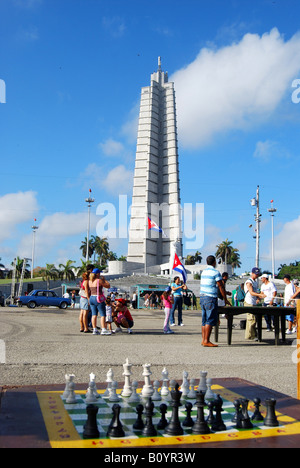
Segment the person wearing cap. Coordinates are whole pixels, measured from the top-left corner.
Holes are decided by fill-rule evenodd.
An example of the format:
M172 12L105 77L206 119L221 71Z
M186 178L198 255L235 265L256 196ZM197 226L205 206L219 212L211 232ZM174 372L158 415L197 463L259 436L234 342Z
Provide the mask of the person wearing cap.
M163 330L164 334L174 334L174 333L170 328L170 314L173 306L174 300L172 293L172 290L170 286L168 286L163 293L161 297L164 306L165 316L164 325Z
M256 267L252 269L251 277L245 282L244 287L245 296L244 303L244 307L252 307L256 305L258 300L264 297L264 295L258 292L258 285L257 280L261 274L261 272L259 268ZM248 312L247 316L245 338L247 340L256 340L256 317L252 314Z
M274 283L269 280L269 275L264 273L261 277L262 284L261 289L261 293L265 294L264 295L264 301L263 306L266 307L270 307L274 305L275 299L277 295L277 290L274 284ZM274 318L269 315L265 315L264 317L267 325L267 331L270 332L272 331L272 321L274 321Z
M103 288L110 288L110 283L106 281L104 277L100 277L101 271L97 268L92 270L89 276L88 286L87 291L87 297L90 305L92 316L92 320L93 334L98 335L99 333L97 327L97 317L99 312L99 316L100 314L101 335L111 335L110 331L106 329L106 317L105 298L103 294ZM99 298L103 298L102 302L99 302Z
M126 329L128 334L132 334L132 329L134 325L134 322L130 312L127 307L127 302L124 298L120 298L116 300L115 304L115 310L113 314L113 320L116 327L115 333L122 332L122 327Z

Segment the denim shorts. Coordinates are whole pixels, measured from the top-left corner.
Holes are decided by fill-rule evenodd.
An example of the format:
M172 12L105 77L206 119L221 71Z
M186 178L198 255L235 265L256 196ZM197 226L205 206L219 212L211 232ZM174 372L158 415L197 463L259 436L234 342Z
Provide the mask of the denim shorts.
M80 310L87 310L85 311L89 310L89 306L88 299L83 297L80 297Z
M106 309L105 302L99 303L98 304L97 297L98 296L91 296L90 299L90 305L92 316L97 316L99 312L100 317L106 317Z
M218 323L218 299L213 297L209 296L200 295L200 304L202 312L202 326L208 325L212 326L216 326Z

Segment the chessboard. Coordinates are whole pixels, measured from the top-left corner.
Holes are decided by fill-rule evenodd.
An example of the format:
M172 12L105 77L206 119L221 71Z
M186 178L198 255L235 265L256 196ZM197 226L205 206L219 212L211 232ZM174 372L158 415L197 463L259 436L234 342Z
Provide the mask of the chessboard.
M265 425L267 410L263 403L257 406L257 399L247 400L241 395L230 390L220 385L216 384L210 386L210 391L214 392L215 399L210 398L211 402L219 399L221 411L219 415L224 426L215 430L213 424L209 424L209 433L195 434L192 426L183 426L188 416L195 425L199 416L199 411L203 411L202 420L207 421L212 414L208 400L200 407L197 396L191 394L194 398L183 397L178 384L176 389L170 389L170 395L157 401L152 401L151 397L142 397L143 387L136 389L136 394L140 400L131 402L129 397L122 396L122 389L116 390L113 399L118 401L110 401L105 390L97 390L96 400L91 404L87 403L88 390L74 390L72 402L68 404L66 392L59 391L45 391L37 392L39 402L52 448L130 448L176 446L188 447L193 445L199 447L203 444L226 443L242 441L253 439L265 439L300 434L300 422L289 415L276 411L274 428ZM165 429L157 429L162 418L161 405L165 405L168 409L163 416L169 423L172 418L174 407L173 397L176 391L180 393L179 402L177 409L180 427L184 430L180 435L169 435ZM145 420L145 410L150 401L152 405L151 420L156 435L147 436L142 429L134 429L135 424L139 418L138 408L142 406L144 410L143 416ZM237 410L236 401L242 401L246 402L246 411L251 427L241 428L234 420ZM88 419L88 410L92 407L97 409L94 414L99 434L95 437L88 438L84 435ZM109 429L115 416L116 405L119 409L118 419L124 433L119 437L112 437L108 435ZM253 421L253 415L258 409L263 421Z

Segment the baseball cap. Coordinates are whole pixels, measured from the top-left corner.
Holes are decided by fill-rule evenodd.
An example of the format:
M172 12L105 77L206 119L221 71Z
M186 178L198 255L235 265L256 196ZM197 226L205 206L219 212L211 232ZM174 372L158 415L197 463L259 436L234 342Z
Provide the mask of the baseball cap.
M257 275L261 275L261 270L259 268L255 267L252 269L252 273Z
M264 274L260 276L262 277L260 278L264 278L269 279L269 275L268 274Z
M101 272L100 269L96 268L92 271L93 274L97 274Z
M169 285L165 290L165 292L170 292L171 291L171 287Z

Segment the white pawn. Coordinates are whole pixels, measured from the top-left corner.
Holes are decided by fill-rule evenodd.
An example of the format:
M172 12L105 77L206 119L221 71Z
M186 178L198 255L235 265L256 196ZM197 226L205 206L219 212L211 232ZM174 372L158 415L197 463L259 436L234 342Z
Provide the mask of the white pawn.
M138 381L133 381L132 384L132 393L128 400L128 402L139 402L140 400L140 398L138 394L137 393L138 385Z
M190 382L190 390L187 396L190 399L196 399L195 383L195 379L191 379Z
M70 375L69 389L69 393L67 397L66 402L68 404L74 404L78 401L76 399L75 390L74 375Z
M153 401L161 401L161 395L160 395L158 390L160 386L160 382L157 380L153 383L154 391L153 396L151 397Z
M109 398L109 402L119 402L120 400L120 399L116 392L118 386L118 382L117 381L113 381L111 385L111 393Z
M216 394L213 393L211 388L212 384L212 379L208 378L210 379L207 379L207 390L205 396L205 400L212 400L216 399Z
M96 404L97 402L97 398L94 393L94 390L92 386L89 386L87 390L85 402L87 405L92 404Z
M162 372L163 381L161 391L161 396L163 397L167 397L169 394L169 383L168 372L166 368L164 368Z
M111 385L114 379L114 374L112 370L113 369L109 369L108 373L107 371L107 376L106 380L107 384L107 387L103 395L103 398L108 398L110 397L111 389Z

